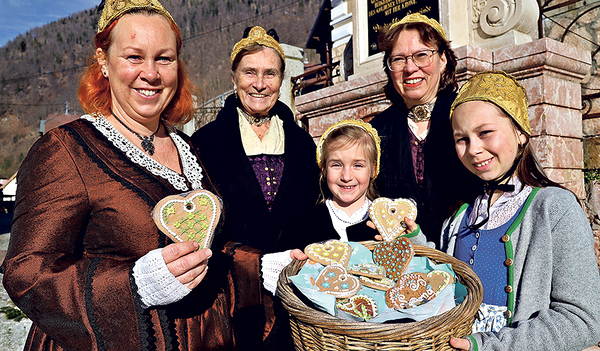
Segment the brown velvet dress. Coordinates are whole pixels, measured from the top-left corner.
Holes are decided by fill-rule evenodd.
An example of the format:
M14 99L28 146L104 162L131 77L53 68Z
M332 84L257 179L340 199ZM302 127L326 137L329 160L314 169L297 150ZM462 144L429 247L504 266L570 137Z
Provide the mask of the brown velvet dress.
M181 301L165 306L143 309L131 271L135 261L151 250L169 245L170 241L155 227L150 214L155 204L165 196L180 193L171 183L133 162L88 121L81 119L51 131L35 143L22 165L18 177L17 201L8 252L3 265L4 285L15 303L33 322L25 350L229 350L235 348L233 329L236 314L270 303L269 297L262 294L259 278L259 252L248 247L231 244L214 246L208 273L200 285ZM272 318L262 314L263 323L255 327L257 333L266 334ZM203 188L213 190L204 173ZM188 188L192 191L190 182L186 179ZM188 142L187 136L179 135Z

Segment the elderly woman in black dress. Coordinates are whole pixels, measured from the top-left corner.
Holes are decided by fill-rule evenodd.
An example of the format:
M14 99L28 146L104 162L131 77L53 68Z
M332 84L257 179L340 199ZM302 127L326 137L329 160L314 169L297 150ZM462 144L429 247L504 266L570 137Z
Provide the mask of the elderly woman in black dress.
M215 240L240 242L255 248L262 253L273 253L283 223L292 216L314 205L318 198L319 170L314 157L316 150L315 144L310 135L295 123L293 112L283 103L278 100L285 69L285 56L275 31L271 29L268 33L260 26L245 29L244 37L233 47L231 58L231 74L235 93L228 97L216 120L199 129L192 137L193 144L198 150L206 170L224 202L225 215L223 230ZM251 318L263 314L248 310L247 318L237 318L243 324L235 330L242 331L261 322ZM263 277L277 270L269 268L282 265L279 259L262 259ZM278 349L289 347L289 331L277 331ZM275 348L273 333L267 337L265 348ZM287 337L285 342L288 346L282 346L281 336ZM285 323L276 323L275 327L288 325ZM285 253L287 260L291 260L290 253ZM276 301L275 308L282 308Z
M268 32L257 26L246 30L244 38L235 45L231 57L231 71L234 93L226 99L225 105L215 120L197 131L192 137L192 141L199 151L205 167L224 201L225 221L222 235L228 240L238 241L268 253L273 251L282 223L291 216L315 204L318 196L318 168L314 159L315 145L309 134L295 124L293 113L286 105L278 100L285 68L285 57L274 30Z

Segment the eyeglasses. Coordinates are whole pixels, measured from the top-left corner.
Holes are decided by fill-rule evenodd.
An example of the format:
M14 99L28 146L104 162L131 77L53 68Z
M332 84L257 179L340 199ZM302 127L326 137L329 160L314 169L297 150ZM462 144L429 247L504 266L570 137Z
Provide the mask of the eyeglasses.
M419 68L426 67L432 64L433 60L432 57L438 50L427 49L429 50L418 51L410 55L406 56L402 55L392 56L387 59L387 66L390 71L400 71L404 69L406 65L409 58L412 59L413 63Z

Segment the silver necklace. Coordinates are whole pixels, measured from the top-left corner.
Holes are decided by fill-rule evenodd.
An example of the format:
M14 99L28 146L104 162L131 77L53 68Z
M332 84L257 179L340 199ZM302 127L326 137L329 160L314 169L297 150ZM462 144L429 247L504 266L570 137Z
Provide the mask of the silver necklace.
M360 219L353 222L341 218L337 213L338 210L333 206L332 201L326 201L326 205L330 208L330 212L332 212L337 219L342 222L349 225L349 226L354 225L361 222L364 219L360 218Z
M141 141L141 145L144 151L150 155L151 156L153 155L155 151L155 147L153 143L154 138L160 129L161 125L161 124L160 120L158 126L157 130L151 135L149 136L142 136L138 133L134 131L125 124L111 111L111 113L120 124L122 125L129 131L138 137Z

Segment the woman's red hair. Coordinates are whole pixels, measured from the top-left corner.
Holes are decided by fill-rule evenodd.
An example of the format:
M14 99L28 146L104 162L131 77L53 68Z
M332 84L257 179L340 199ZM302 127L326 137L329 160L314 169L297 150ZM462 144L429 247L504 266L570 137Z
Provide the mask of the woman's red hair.
M194 93L201 93L192 83L185 71L185 66L183 62L180 58L180 54L183 42L179 28L175 23L169 20L172 29L176 35L177 51L178 75L178 86L173 98L161 115L161 119L170 124L185 124L193 117L195 109L194 98ZM110 115L112 101L110 92L109 81L102 74L100 66L95 54L88 59L88 65L80 81L77 94L80 102L84 110L88 113L100 112L105 115ZM118 21L118 18L108 26L101 32L95 35L95 48L101 48L103 52L107 53L112 41L110 34ZM161 15L155 12L146 10L136 10L128 13L143 13Z

